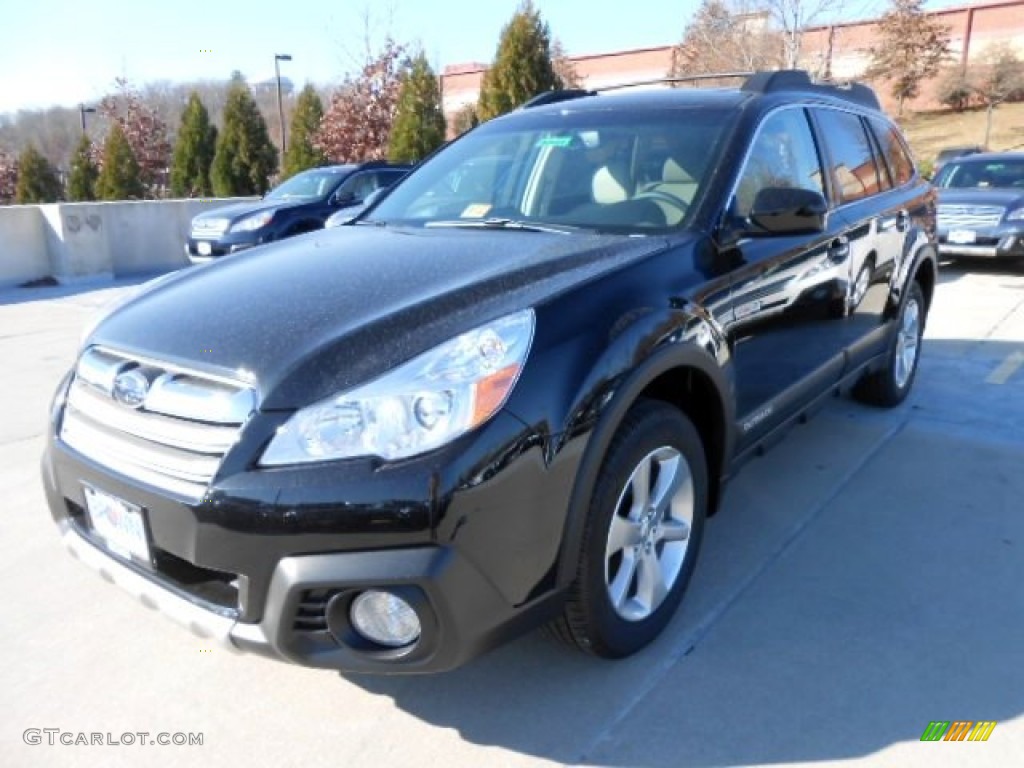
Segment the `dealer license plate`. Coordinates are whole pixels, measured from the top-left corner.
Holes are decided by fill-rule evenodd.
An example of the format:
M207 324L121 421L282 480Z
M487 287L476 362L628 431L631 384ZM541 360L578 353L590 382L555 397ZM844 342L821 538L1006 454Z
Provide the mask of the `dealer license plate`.
M91 524L96 534L101 537L109 549L122 557L138 559L146 563L150 563L150 552L141 508L103 492L88 486L84 486L85 501Z
M198 254L204 256L208 256L212 254L212 247L211 243L203 241L197 242L197 250Z
M972 244L976 242L976 232L969 230L950 230L947 236L948 242L954 244Z

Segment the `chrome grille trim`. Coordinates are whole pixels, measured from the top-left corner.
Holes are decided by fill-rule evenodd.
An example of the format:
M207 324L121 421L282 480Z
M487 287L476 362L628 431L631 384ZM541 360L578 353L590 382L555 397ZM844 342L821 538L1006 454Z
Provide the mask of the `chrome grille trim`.
M104 464L115 462L120 466L129 465L194 484L204 484L210 481L220 464L220 455L209 456L183 451L112 431L77 411L69 411L65 417L61 438L78 452L94 458Z
M70 410L88 415L94 420L115 431L170 447L202 453L223 454L237 440L238 432L236 427L212 426L126 408L107 398L80 380L75 380L68 393L67 406Z
M957 205L946 204L937 206L937 223L940 228L947 229L984 227L998 225L1005 214L1005 208L1001 206Z
M92 347L81 355L66 401L59 438L71 448L95 462L125 476L196 501L202 498L229 448L236 442L244 424L255 407L257 394L251 385L185 370L153 360L127 356L110 350ZM140 372L150 383L143 400L126 404L114 398L119 375L129 371L137 377Z

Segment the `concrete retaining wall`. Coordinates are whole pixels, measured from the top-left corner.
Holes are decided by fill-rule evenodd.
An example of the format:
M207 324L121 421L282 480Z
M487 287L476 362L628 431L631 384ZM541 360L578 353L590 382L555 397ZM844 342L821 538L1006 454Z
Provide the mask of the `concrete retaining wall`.
M211 209L250 198L233 199L145 201L92 203L62 203L46 205L0 207L0 287L7 287L50 275L63 283L105 276L121 276L172 270L188 264L183 248L192 217L205 209Z
M43 219L37 206L1 206L0 211L0 287L15 285L50 275L51 271Z

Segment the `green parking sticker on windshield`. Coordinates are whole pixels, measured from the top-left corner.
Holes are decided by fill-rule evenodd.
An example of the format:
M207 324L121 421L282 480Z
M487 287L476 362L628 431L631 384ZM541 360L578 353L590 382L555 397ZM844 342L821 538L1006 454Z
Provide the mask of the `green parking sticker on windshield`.
M572 143L572 136L548 136L540 139L536 146L539 147L567 147Z

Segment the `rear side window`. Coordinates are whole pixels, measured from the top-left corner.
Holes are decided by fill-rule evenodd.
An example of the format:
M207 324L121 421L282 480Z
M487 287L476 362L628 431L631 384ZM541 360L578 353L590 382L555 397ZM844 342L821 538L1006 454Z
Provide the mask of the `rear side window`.
M889 169L894 186L900 186L908 182L913 178L914 170L913 164L899 135L895 128L885 120L872 116L869 121Z
M883 188L882 181L869 137L860 118L855 114L828 109L818 109L816 115L829 154L832 176L835 181L841 203L853 202L878 193Z

